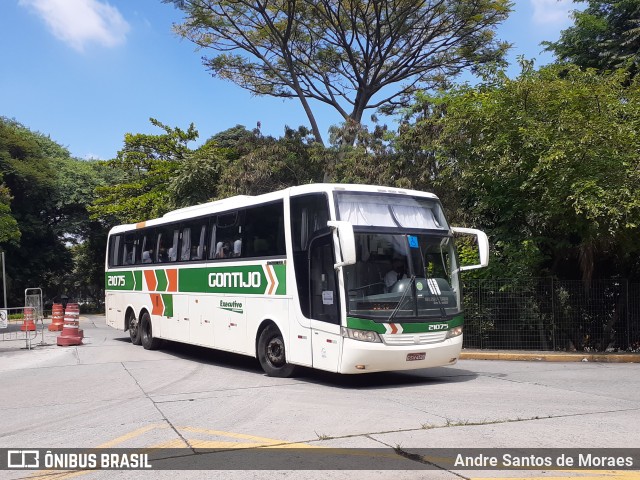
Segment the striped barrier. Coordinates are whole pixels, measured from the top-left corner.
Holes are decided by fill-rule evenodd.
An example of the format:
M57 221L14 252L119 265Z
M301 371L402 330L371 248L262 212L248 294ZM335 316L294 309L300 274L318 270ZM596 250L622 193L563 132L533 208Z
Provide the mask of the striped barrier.
M34 309L31 307L25 307L24 310L23 323L20 328L21 331L36 331L36 326L34 320Z
M60 331L63 329L64 321L64 310L62 304L53 304L52 309L52 323L48 327L48 331Z
M64 323L61 335L57 339L57 346L69 346L80 345L82 344L83 332L79 327L79 308L77 304L68 304L66 310L65 309Z

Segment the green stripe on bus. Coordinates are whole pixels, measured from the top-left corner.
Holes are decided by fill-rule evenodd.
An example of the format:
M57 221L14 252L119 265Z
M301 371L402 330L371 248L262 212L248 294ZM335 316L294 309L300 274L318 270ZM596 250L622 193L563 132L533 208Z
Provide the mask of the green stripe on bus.
M105 286L106 290L134 290L134 277L133 272L129 271L120 271L118 272L109 272L105 273Z
M161 269L155 271L157 281L157 285L156 290L159 291L166 291L168 285L168 281L167 276L165 270Z
M173 295L171 294L163 294L161 295L164 305L164 310L163 315L166 317L173 317Z
M435 319L431 322L410 323L390 322L401 324L403 333L422 333L432 331L428 328L434 324L448 324L448 329L463 325L464 321L463 315L458 315L448 321L442 321ZM355 329L373 331L384 334L386 330L383 323L379 323L369 319L364 319L353 317L347 317L347 327Z
M205 268L183 268L178 270L178 293L220 293L261 295L265 294L278 295L286 295L286 264L268 265L251 265ZM142 269L133 271L118 271L105 273L105 290L119 290L140 291L147 290L144 285ZM166 270L157 268L154 272L157 280L156 292L166 291L168 287L168 279ZM266 274L265 269L271 269L272 273Z
M275 292L275 295L286 295L286 265L282 264L283 265L274 265L273 268L278 281L278 286Z
M178 280L178 292L183 293L219 293L242 294L254 294L258 295L268 293L271 284L261 265L248 265L246 266L236 266L209 268L193 268L180 270ZM278 287L274 293L280 295L286 293L286 285L283 280L282 288ZM280 279L280 275L276 274L276 278ZM278 267L284 268L284 264Z

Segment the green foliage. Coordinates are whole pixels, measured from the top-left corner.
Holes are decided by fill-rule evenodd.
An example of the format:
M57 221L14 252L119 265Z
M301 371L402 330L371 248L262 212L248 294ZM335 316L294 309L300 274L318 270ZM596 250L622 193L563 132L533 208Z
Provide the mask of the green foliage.
M92 219L111 225L122 223L131 223L161 216L175 206L168 185L175 176L181 164L192 153L187 144L198 138L198 133L192 123L186 131L176 128L171 128L152 118L149 122L165 131L163 134L156 135L144 134L125 134L123 149L118 152L116 159L106 162L107 166L116 172L116 177L123 179L117 183L96 188L97 197L89 209Z
M73 158L51 158L50 163L55 171L55 192L51 199L51 205L55 213L54 218L54 224L56 233L68 242L74 243L76 239L83 239L89 232L93 231L94 227L88 217L87 208L95 197L95 188L108 185L112 178L112 172L104 166L101 162L92 160L81 160Z
M169 191L173 198L172 203L177 207L184 207L210 201L217 197L220 172L225 164L224 151L216 146L215 143L208 143L185 158L177 170L169 185Z
M63 271L70 266L70 258L57 228L59 213L55 199L59 198L57 182L59 175L49 155L60 155L60 159L68 158L68 151L41 134L32 132L17 122L1 118L0 123L0 173L4 180L0 202L0 228L3 232L2 247L6 253L9 297L11 301L21 298L24 288L38 286L49 292L57 288Z
M104 266L108 229L97 222L92 222L87 226L91 227L81 242L70 247L73 264L72 270L66 273L65 286L67 292L71 292L75 298L91 299L98 302L104 300Z
M640 3L636 0L586 0L587 6L583 11L575 11L573 15L576 24L562 31L560 39L555 42L543 42L547 50L553 52L559 60L576 64L584 68L595 68L599 70L613 70L621 68L627 69L632 75L637 75L640 65ZM583 4L584 0L574 0Z
M539 274L543 265L559 274L568 258L578 265L584 279L592 278L598 257L617 261L620 269L625 270L614 248L636 233L640 220L640 197L636 188L640 183L637 155L640 145L637 134L640 123L640 90L636 82L625 88L627 78L623 72L601 75L592 70L582 71L576 67L552 66L535 71L525 61L520 77L512 80L500 73L477 87L461 86L433 98L424 97L425 109L417 105L415 126L404 133L413 141L416 137L424 139L423 148L434 155L440 172L432 179L460 205L453 218L463 223L479 225L491 232L498 261L493 266L504 274L504 264L512 264L515 273ZM605 276L615 270L609 262ZM428 189L417 181L415 186Z
M185 12L185 22L175 28L178 34L192 41L199 47L214 50L214 55L203 59L205 66L216 76L233 82L255 94L298 99L307 114L315 140L323 143L309 99L329 105L348 123L360 125L364 111L397 102L404 102L417 85L430 87L456 75L462 70L501 60L508 45L494 38L494 28L507 17L512 4L507 0L443 0L424 2L409 2L402 0L367 2L317 0L249 2L206 0L166 0ZM347 144L355 142L355 137L348 137Z
M125 135L125 148L119 152L117 158L103 164L119 174L112 183L96 187L97 197L89 209L93 218L105 225L136 222L160 216L170 210L237 194L259 194L298 184L321 180L323 165L322 148L316 147L307 129L294 130L287 128L283 138L263 137L258 130L250 131L239 125L213 136L202 146L194 150L188 148L186 143L198 137L193 125L185 132L179 129L172 129L152 119L152 123L166 131L162 135L129 134Z
M10 203L13 198L10 193L10 191L4 184L0 183L0 244L7 243L15 243L19 241L21 234L19 228L18 223L12 214ZM2 179L2 175L0 172L0 182Z
M221 178L222 173L241 158L257 149L262 138L258 130L250 131L240 124L211 136L204 145L187 156L171 181L169 188L173 198L173 203L178 207L184 207L213 200L224 194L221 192L226 189ZM230 175L227 174L224 181L228 181Z
M324 167L323 148L315 145L307 129L302 127L297 130L286 128L284 136L278 139L260 136L256 131L252 139L244 136L237 146L227 151L227 160L221 172L218 188L218 198L241 194L256 195L296 185L321 181Z
M6 252L9 299L12 305L20 304L25 287L41 287L48 299L65 292L69 297L84 292L98 298L104 283L102 269L106 236L105 225L90 221L86 206L93 201L95 188L115 181L112 171L98 162L71 158L68 151L43 134L34 132L12 120L0 119L0 176L4 176L5 184L0 187L0 244ZM92 261L80 262L78 254L79 250ZM7 237L5 231L13 231L14 235Z

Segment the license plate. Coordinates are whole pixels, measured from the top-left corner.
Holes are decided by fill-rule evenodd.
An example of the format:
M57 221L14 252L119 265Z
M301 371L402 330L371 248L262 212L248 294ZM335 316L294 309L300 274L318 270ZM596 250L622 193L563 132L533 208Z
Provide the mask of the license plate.
M411 361L424 360L426 357L426 352L421 352L417 353L408 353L406 359L407 361Z

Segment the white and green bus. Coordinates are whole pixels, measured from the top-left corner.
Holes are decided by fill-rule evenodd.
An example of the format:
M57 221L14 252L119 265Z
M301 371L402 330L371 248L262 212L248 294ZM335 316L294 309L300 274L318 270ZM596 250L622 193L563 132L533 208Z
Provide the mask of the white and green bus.
M449 227L437 196L429 193L376 186L314 183L258 196L239 196L173 211L158 219L113 228L109 234L106 264L106 323L129 333L132 343L148 349L157 348L161 339L193 344L257 357L267 375L290 376L298 365L339 373L359 373L414 369L455 364L461 352L463 324L460 281L460 271L488 265L488 244L486 235L479 230ZM459 267L454 240L455 232L477 236L479 264Z

